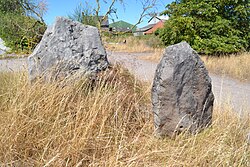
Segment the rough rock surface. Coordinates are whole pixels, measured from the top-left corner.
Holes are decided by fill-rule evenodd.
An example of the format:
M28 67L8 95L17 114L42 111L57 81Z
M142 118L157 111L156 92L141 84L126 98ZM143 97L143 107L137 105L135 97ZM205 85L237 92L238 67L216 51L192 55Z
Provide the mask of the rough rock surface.
M72 76L92 76L108 67L107 55L101 41L100 35L97 28L79 23L62 17L58 17L53 25L47 29L41 41L37 46L32 54L28 57L28 65L30 80L33 80L41 76L45 78L45 80L52 80L63 79Z
M249 132L246 137L248 145L249 143L250 145L250 132Z
M0 55L5 54L8 50L9 52L10 48L6 47L3 40L0 38Z
M184 42L167 47L161 60L157 67L152 89L152 99L154 116L154 120L157 136L172 136L180 133L185 130L187 130L192 133L196 133L211 124L214 97L212 90L211 80L203 63L196 52L185 42Z

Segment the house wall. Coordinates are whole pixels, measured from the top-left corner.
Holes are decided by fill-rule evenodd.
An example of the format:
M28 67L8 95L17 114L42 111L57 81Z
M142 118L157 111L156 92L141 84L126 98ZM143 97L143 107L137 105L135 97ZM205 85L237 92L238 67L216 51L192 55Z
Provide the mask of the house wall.
M132 34L135 36L141 36L145 34L142 32L136 32Z

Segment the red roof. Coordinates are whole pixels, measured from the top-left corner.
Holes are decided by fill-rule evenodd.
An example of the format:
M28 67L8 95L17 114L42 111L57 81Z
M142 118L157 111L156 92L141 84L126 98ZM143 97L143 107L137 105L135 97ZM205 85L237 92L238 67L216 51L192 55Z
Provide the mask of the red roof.
M146 34L153 34L157 29L165 27L164 26L164 21L160 20L162 21L160 21L156 24L150 29L143 33Z

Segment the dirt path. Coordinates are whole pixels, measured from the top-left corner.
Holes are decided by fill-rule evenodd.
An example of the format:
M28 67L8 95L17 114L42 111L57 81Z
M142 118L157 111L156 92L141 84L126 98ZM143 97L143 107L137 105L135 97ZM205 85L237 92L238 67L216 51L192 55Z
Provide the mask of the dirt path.
M235 110L240 113L244 111L249 111L250 107L250 83L243 83L233 79L226 77L221 77L216 75L210 74L210 76L212 80L213 91L215 96L215 104L218 105L225 104L234 108L234 110ZM113 63L119 63L123 65L125 67L139 79L148 82L152 83L157 65L157 63L147 61L138 59L138 56L141 56L146 55L151 53L126 53L110 52L108 53L109 57L109 60Z
M236 111L240 113L243 111L250 111L250 83L243 83L233 79L225 77L221 77L216 75L210 74L212 80L213 90L215 97L215 104L217 105L224 104L228 104L233 107ZM156 63L138 59L138 56L145 56L151 53L132 53L112 52L108 52L108 58L111 63L117 63L122 64L126 68L132 73L139 79L147 82L152 83L157 65ZM14 71L27 70L27 58L23 58L19 59L0 60L0 71Z
M27 58L21 58L17 59L6 59L0 60L0 72L4 72L19 71L27 69Z

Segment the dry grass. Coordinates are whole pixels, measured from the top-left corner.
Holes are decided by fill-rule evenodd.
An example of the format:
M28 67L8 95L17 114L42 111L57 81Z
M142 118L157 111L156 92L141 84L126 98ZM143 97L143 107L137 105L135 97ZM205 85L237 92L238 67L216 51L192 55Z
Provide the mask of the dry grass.
M141 56L139 57L140 59L154 62L159 63L161 58L163 55L164 49L157 49L159 50L155 50L151 55L145 56Z
M242 81L246 81L249 82L250 80L250 71L249 73L250 67L250 53L242 53L244 54L220 57L210 56L211 57L205 56L201 57L209 71L215 74L221 75L225 75ZM157 50L154 52L149 56L141 56L140 59L146 60L158 63L160 60L163 54L163 49L161 50Z
M124 38L125 37L121 38L117 37L118 38L114 40L114 42L105 42L105 45L106 49L111 51L128 52L154 52L159 50L159 47L155 47L155 48L150 45L152 45L151 43L155 41L157 42L155 43L159 43L158 39L153 39L155 38L149 39L141 39L138 37L128 36L130 37ZM124 43L124 40L126 40L126 43ZM104 37L104 42L105 40L105 38ZM107 41L107 38L106 40Z
M154 49L150 47L145 45L141 40L137 40L133 37L129 37L126 39L126 43L123 43L123 40L117 42L111 43L105 43L105 46L107 50L115 51L126 52L146 52L153 51Z
M214 73L221 75L225 75L230 76L237 79L244 81L250 81L250 71L249 73L250 67L250 53L244 53L240 55L225 56L223 57L211 57L203 56L202 58L205 63L208 70Z
M52 84L39 84L29 85L26 74L16 74L4 73L0 74L0 166L69 166L181 166L250 166L250 155L249 146L245 139L246 134L250 129L250 118L247 114L241 118L229 108L222 110L215 109L213 125L201 133L195 136L190 136L186 134L182 134L175 139L158 139L153 136L153 128L152 115L150 110L149 89L143 88L141 83L137 82L127 71L119 68L115 68L106 72L94 85L85 81L81 81L75 84L63 87L56 83Z

